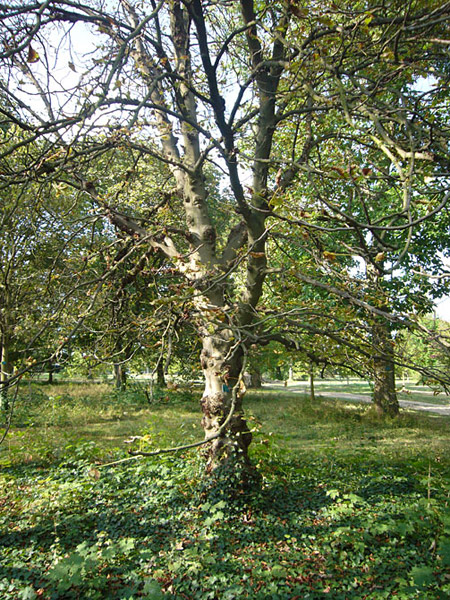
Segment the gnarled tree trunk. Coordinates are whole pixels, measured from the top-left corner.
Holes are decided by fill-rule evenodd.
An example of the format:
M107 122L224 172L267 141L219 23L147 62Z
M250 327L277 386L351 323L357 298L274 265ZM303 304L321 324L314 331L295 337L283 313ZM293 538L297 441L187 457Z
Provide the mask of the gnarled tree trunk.
M245 388L239 383L243 365L243 353L240 347L233 348L226 332L217 332L215 336L211 335L203 338L203 348L201 354L201 364L205 379L205 387L201 402L203 414L202 423L206 439L218 435L211 443L207 449L207 469L210 473L219 466L231 462L238 462L243 468L243 475L245 479L253 471L248 454L248 448L251 442L252 435L243 415L242 402ZM228 420L227 426L223 429L223 423Z
M178 228L171 227L163 234L151 235L139 225L112 212L110 218L116 226L136 236L145 237L152 246L175 263L179 272L195 291L194 298L196 324L202 343L201 364L205 379L205 390L201 401L206 439L214 437L207 446L207 469L210 473L223 466L239 465L239 470L248 474L252 471L248 455L251 436L242 413L242 392L237 384L242 367L246 330L254 320L266 272L265 246L267 235L269 159L276 125L275 99L283 69L284 43L275 36L268 56L274 64L270 68L264 64L264 50L258 37L257 21L252 0L241 0L240 5L254 82L258 118L255 128L252 186L249 197L241 181L238 160L239 152L234 113L239 109L239 103L227 112L225 99L221 94L217 71L205 15L206 5L199 0L188 1L175 0L167 5L167 18L163 25L169 28L173 57L151 55L150 46L140 34L132 40L130 55L135 62L141 81L148 87L148 98L155 108L155 125L160 135L160 155L172 171L177 195L184 209L186 227L183 236ZM202 85L208 89L208 111L212 111L220 136L217 146L227 172L235 203L235 218L226 224L228 237L220 252L217 247L217 220L213 218L214 203L209 201L210 191L203 171L208 155L201 142L202 127L199 123L197 105L203 95L196 94L196 77L200 62L205 75ZM143 26L140 13L130 2L122 0L121 4L128 17L131 26L137 31ZM233 290L234 279L231 275L237 269L242 271L245 264L246 272L240 285ZM242 343L233 340L232 331L241 333ZM155 12L155 27L160 32L159 15ZM168 74L171 82L169 95L165 81ZM281 17L282 26L286 28L288 15ZM195 62L190 54L195 43ZM176 73L176 86L172 81L172 73ZM211 316L218 317L217 322L211 322ZM190 252L183 250L187 241Z

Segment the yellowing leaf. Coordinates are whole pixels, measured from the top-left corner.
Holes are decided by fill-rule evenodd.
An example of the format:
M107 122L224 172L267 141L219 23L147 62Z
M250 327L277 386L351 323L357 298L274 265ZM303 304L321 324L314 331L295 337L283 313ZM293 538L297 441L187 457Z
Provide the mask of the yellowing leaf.
M384 260L385 258L385 253L383 252L379 252L375 257L375 262L380 262Z
M336 260L336 255L334 252L324 251L323 254L324 258L332 262Z
M28 49L27 62L29 63L33 63L38 62L40 58L38 53L33 49L31 45L30 45Z

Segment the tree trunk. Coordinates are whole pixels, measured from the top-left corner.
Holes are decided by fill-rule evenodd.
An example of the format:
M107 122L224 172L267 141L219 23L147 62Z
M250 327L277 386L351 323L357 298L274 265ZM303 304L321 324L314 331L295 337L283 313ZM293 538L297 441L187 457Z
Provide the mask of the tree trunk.
M375 316L372 326L373 360L372 367L374 383L373 402L377 411L381 415L395 416L399 414L399 406L395 386L395 370L393 342L388 322L383 316ZM377 263L377 267L369 263L367 267L367 275L373 290L378 294L380 300L379 306L385 313L389 313L389 299L384 289L383 280L384 267L383 263Z
M208 447L206 452L207 462L207 471L211 472L219 467L232 465L240 467L239 477L245 486L252 485L252 479L255 475L255 471L249 460L248 451L252 436L243 415L242 407L243 389L237 382L243 365L243 356L242 351L239 347L233 351L230 343L222 338L220 333L214 337L210 336L203 338L203 348L201 354L201 364L205 379L205 387L201 402L203 414L202 423L206 439L219 434ZM221 425L229 418L228 426L222 432Z
M314 377L314 368L312 363L310 363L309 372L310 393L310 398L312 402L315 402L315 396Z
M395 385L395 364L393 358L393 352L392 341L390 333L385 322L379 321L373 327L374 354L373 365L374 388L373 395L373 401L378 413L382 415L397 416L399 413L399 405Z
M121 363L114 364L114 368L115 388L118 390L124 389L126 386L127 376L126 367Z
M158 387L162 387L162 388L166 387L166 386L164 363L161 357L157 364L157 383Z
M177 124L166 110L168 98L162 76L158 84L159 71L140 36L136 36L131 52L142 78L148 84L150 101L156 106L155 117L161 140L161 151L171 168L184 209L190 250L188 258L182 258L184 253L168 234L161 240L153 239L151 243L168 257L177 261L177 267L195 289L202 292L195 300L200 320L197 325L202 342L201 363L205 379L205 390L202 398L203 424L206 438L215 437L207 446L207 470L211 472L232 465L231 471L246 479L252 470L248 455L251 435L242 414L242 391L236 386L243 363L243 348L234 340L231 331L212 325L211 316L233 320L232 326L238 330L250 325L255 316L266 272L266 254L267 183L270 168L268 164L276 125L275 98L283 67L261 68L262 52L255 29L246 26L256 20L253 7L244 2L241 6L259 103L253 170L252 195L250 204L240 180L235 135L225 110L226 102L220 92L214 60L210 53L209 34L202 1L196 0L187 3L175 0L170 3L168 25L174 48L174 71L178 76L176 100L180 116ZM214 205L208 201L207 179L203 172L204 156L198 128L197 97L193 83L200 61L206 76L204 82L211 99L211 108L224 145L224 158L241 223L231 227L225 247L219 252L216 244L217 232L212 213ZM238 265L239 250L248 248L246 282L243 293L232 293L233 279L230 275ZM284 58L284 45L276 41L270 54L277 64ZM131 23L136 31L140 24L138 12L124 2ZM192 31L199 45L194 52L195 60L191 57ZM236 299L234 309L225 314L233 295ZM179 134L182 138L182 147L178 140Z
M0 368L0 410L4 410L7 411L9 407L8 402L8 394L9 380L10 374L9 353L8 344L5 336L2 336L1 343L1 351L0 355L1 361Z
M291 364L289 367L288 375L288 379L289 381L293 381L294 380L293 373L293 368Z
M48 366L48 384L53 384L53 382L54 366L53 361L50 360Z
M257 389L262 387L262 378L260 370L257 368L253 367L249 370L250 378L250 386L251 388L255 388Z

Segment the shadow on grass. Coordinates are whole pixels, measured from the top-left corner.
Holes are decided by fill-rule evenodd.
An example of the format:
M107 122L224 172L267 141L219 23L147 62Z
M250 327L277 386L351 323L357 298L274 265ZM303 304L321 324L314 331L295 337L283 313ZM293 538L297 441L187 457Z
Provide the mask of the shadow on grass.
M265 480L262 490L236 496L225 485L206 495L198 462L180 457L164 461L154 460L125 468L108 469L91 478L86 473L87 466L62 466L45 475L29 468L21 470L18 487L26 480L32 491L16 522L11 521L0 538L4 551L2 560L4 577L17 582L17 589L31 584L34 589L43 589L43 598L62 600L76 598L127 598L125 588L134 582L136 596L144 596L145 578L152 577L165 592L167 598L197 598L213 600L225 598L277 598L287 600L298 595L302 597L345 599L348 590L356 589L354 597L369 597L374 589L396 590L398 573L406 575L411 565L433 560L428 550L436 531L421 507L414 508L421 494L426 500L426 490L414 474L405 472L405 464L358 462L351 464L332 456L283 458L279 455L266 458L263 464ZM68 588L55 589L54 566L59 561L68 579ZM28 557L38 557L37 564L21 567ZM82 582L75 578L74 568L84 569ZM49 493L47 501L38 495ZM408 517L414 526L409 528Z

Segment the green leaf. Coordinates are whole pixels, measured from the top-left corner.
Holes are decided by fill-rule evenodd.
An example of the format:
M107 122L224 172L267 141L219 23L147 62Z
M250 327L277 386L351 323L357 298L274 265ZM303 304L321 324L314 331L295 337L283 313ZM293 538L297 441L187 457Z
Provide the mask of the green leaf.
M437 550L438 553L441 558L443 566L447 567L450 566L450 537L445 537L440 540Z
M145 583L143 588L143 592L147 600L161 600L165 598L165 595L160 586L158 582L152 579L147 579Z
M33 600L38 597L34 589L30 586L28 586L28 587L22 590L19 595L19 600Z
M333 499L339 498L340 494L339 490L333 489L326 491L326 495Z
M272 576L277 579L281 579L286 577L287 575L287 571L285 567L277 564L272 567L271 572Z
M432 568L427 566L420 567L413 567L409 573L413 580L415 585L419 587L423 587L432 583L436 580L435 579Z

